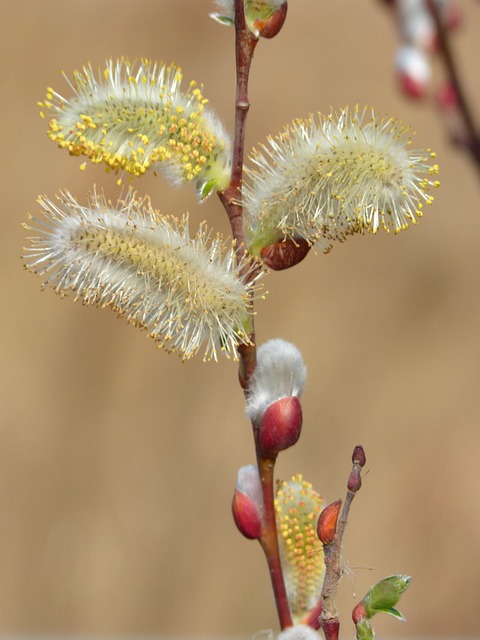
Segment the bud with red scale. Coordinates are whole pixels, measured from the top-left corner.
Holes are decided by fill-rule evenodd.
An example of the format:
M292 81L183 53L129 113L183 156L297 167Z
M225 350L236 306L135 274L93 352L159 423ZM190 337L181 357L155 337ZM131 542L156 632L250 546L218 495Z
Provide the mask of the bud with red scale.
M302 411L299 398L302 394L306 379L306 369L301 355L298 349L292 344L280 339L273 339L259 347L257 357L257 367L247 390L247 400L246 411L258 433L258 441L261 452L268 455L274 455L296 443L300 435L302 424Z
M342 505L342 501L340 499L328 505L320 514L317 525L317 534L321 542L325 545L331 544L335 538L337 525L338 516Z
M263 532L263 501L261 484L257 467L253 465L247 465L239 469L237 479L237 484L232 503L232 512L235 523L240 532L248 539L256 539L260 538Z

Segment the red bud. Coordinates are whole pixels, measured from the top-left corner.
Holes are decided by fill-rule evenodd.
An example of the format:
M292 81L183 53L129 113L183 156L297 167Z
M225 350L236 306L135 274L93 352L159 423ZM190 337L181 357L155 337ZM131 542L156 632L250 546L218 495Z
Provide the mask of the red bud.
M260 254L263 261L270 269L278 271L286 269L296 265L304 259L310 250L310 246L304 238L297 239L285 239L265 247L261 250Z
M405 94L413 98L421 98L425 97L427 90L427 86L423 83L417 80L407 73L400 73L400 81L401 87Z
M276 453L286 449L296 443L300 435L303 420L300 401L296 395L279 399L268 406L261 419L259 427L259 443L262 450L268 453Z
M232 512L235 523L240 532L248 539L258 539L262 534L262 522L260 513L254 501L242 492L236 490L232 502Z
M335 537L338 517L342 503L342 500L337 500L326 507L320 514L317 525L317 534L320 540L324 545L328 545L332 543Z

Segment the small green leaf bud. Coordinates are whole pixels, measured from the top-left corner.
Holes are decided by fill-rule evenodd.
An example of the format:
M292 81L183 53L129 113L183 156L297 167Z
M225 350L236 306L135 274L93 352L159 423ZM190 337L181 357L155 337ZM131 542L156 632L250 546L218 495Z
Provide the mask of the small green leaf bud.
M409 585L412 577L403 575L392 575L380 581L371 588L362 600L367 618L370 618L378 612L385 612L404 621L403 615L397 610L394 607L399 600L401 595Z

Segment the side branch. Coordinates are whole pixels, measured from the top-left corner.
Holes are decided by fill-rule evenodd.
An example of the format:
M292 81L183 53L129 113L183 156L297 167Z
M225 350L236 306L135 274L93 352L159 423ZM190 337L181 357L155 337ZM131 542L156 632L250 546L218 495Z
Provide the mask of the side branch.
M470 105L467 98L450 42L439 8L436 2L429 0L428 6L436 27L439 43L439 48L450 83L454 90L458 104L458 110L461 116L465 130L465 134L461 140L455 140L455 142L459 142L465 146L471 154L478 169L480 170L480 133L476 126Z
M353 466L347 484L347 492L340 517L336 528L336 532L331 543L324 543L325 575L322 591L322 610L320 618L320 624L327 640L338 640L339 634L339 623L335 600L339 582L343 572L341 561L341 553L343 538L351 505L356 493L361 487L360 469L365 465L365 456L362 446L356 446L352 458Z

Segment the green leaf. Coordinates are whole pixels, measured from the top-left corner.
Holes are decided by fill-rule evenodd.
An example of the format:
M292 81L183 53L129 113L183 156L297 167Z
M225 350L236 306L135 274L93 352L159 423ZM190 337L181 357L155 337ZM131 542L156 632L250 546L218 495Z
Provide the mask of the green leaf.
M213 13L209 14L212 19L221 24L226 26L230 26L234 25L234 20L228 16L224 16L220 14L216 13Z
M405 621L405 618L401 612L394 608L386 608L384 609L379 609L379 611L386 613L402 621Z
M369 619L379 612L384 612L404 621L403 615L398 611L394 607L399 600L401 595L407 588L411 581L411 577L402 575L392 575L376 583L367 593L362 600L366 615Z
M210 179L208 180L198 180L196 184L196 188L197 194L200 200L206 199L211 193L217 184L217 181L214 179Z

